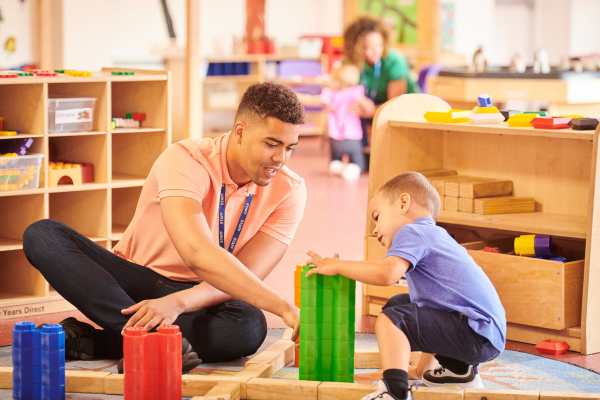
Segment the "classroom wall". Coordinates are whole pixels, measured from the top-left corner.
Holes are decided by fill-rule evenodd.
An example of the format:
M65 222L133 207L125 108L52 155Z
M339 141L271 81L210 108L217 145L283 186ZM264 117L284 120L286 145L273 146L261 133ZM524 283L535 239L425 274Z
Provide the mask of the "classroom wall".
M34 45L38 36L37 9L35 1L29 1L23 2L12 0L0 0L0 10L2 17L0 24L0 69L10 69L31 63L38 56L33 52ZM9 52L5 50L5 46L6 42L9 37L14 37L16 42L15 52Z
M571 5L570 22L571 28L570 32L569 45L571 55L582 55L593 53L600 53L600 36L598 18L600 15L600 1L596 0L571 0Z

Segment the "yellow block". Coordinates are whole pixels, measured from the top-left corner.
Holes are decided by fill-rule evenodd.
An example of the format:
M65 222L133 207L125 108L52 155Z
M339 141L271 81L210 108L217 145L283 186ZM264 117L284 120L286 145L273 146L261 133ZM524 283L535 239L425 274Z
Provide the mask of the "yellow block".
M564 117L577 118L584 118L584 116L582 115L560 115L560 117Z
M453 109L446 112L436 112L432 111L425 113L424 117L428 122L443 123L457 123L468 122L468 117L471 112L468 110L461 110Z
M476 114L497 113L499 113L499 109L498 111L497 107L481 107L477 106L473 108L472 112Z
M538 114L532 113L534 114L516 114L507 119L508 124L512 127L532 127L531 123L530 123L534 118L538 117Z
M515 255L526 256L535 256L535 235L522 235L522 236L515 238L514 244L515 250Z

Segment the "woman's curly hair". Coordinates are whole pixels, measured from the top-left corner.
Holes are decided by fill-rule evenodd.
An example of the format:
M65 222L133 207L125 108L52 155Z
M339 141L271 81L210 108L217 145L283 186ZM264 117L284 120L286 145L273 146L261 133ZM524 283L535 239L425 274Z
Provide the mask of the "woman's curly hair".
M362 16L346 28L344 35L344 55L347 61L361 68L365 61L363 46L364 37L371 32L377 32L382 35L384 44L383 58L387 57L387 52L389 45L390 33L387 27L383 24L381 20L371 16Z

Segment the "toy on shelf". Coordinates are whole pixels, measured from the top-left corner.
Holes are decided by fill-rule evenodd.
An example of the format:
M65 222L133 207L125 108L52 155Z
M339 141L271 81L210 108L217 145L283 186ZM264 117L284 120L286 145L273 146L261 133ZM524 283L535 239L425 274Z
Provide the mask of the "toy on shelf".
M515 114L511 116L507 119L508 124L512 127L532 127L531 122L533 119L537 117L537 114L523 113L519 114Z
M504 121L506 121L512 116L516 114L520 114L522 113L521 111L513 110L500 110L500 112L504 117Z
M572 119L579 118L584 118L584 116L580 115L576 115L573 114L569 115L560 115L560 117L567 117Z
M93 182L93 165L88 163L57 162L49 162L48 166L49 174L49 187L55 187L59 185L66 184L80 185L83 183L89 183ZM70 182L66 179L62 178L69 178Z
M69 70L65 70L64 73L66 75L74 77L89 77L93 76L93 73L88 71L83 71Z
M523 235L516 237L514 242L515 254L521 256L557 256L557 247L552 241L552 237L548 235Z
M125 118L113 118L111 121L111 129L120 128L140 128L142 122L146 120L146 113L127 113Z
M9 139L0 141L0 154L9 153L14 153L18 155L25 155L28 149L30 148L34 141L32 138L17 138L13 139Z
M563 341L554 340L550 339L548 340L544 340L538 343L535 347L541 354L557 355L565 353L570 349L570 345Z
M24 189L24 188L31 189L39 187L39 172L41 161L43 154L39 154L20 156L16 153L9 153L0 155L0 191L8 191Z
M467 110L463 110L454 109L444 112L440 112L430 111L425 114L424 117L428 122L443 123L455 123L468 122L469 120L468 118L472 111Z
M469 116L469 120L471 124L498 124L504 121L504 117L499 111L496 107L488 106L485 107L481 106L475 106Z
M569 125L572 129L579 130L595 130L599 123L599 120L594 118L574 118L569 121Z
M20 133L19 131L6 131L0 130L0 136L14 136Z
M299 374L300 380L346 382L354 382L354 351L355 329L355 296L356 282L340 275L330 276L315 274L307 278L306 273L315 266L303 266L301 278L301 307L300 315L301 331Z
M124 394L124 400L145 399L154 400L178 400L182 398L182 336L178 326L174 325L163 325L158 328L158 332L148 333L144 327L135 327L126 329L123 346Z
M572 119L569 117L536 117L529 123L536 129L569 129L570 127L569 123Z
M478 97L478 106L481 107L490 107L492 106L492 102L490 97L489 94L486 93L479 96Z
M524 111L523 114L535 114L540 117L550 117L549 113L548 112L544 110L545 111Z
M53 400L65 400L65 335L61 325L55 324L45 324L41 330L36 330L33 322L16 322L13 331L13 345L12 349L13 371L13 400L40 400L44 399Z
M34 74L35 76L52 77L58 76L58 73L49 70L37 69L31 69L33 70L29 70L29 72Z
M134 75L136 74L132 71L111 71L111 75Z

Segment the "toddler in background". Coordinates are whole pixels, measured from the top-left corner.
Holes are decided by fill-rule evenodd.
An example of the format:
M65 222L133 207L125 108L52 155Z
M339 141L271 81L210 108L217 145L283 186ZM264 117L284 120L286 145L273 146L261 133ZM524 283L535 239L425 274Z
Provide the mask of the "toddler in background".
M364 87L358 84L360 79L360 70L354 65L344 65L332 71L332 78L329 87L323 88L320 97L315 96L299 95L300 100L306 105L324 105L328 111L328 132L330 139L331 161L329 167L330 174L341 175L346 179L357 179L365 168L362 140L363 132L360 117L349 111L349 106L356 101L362 109L375 108L374 103L364 95ZM349 156L349 163L345 166L341 159L345 153Z

